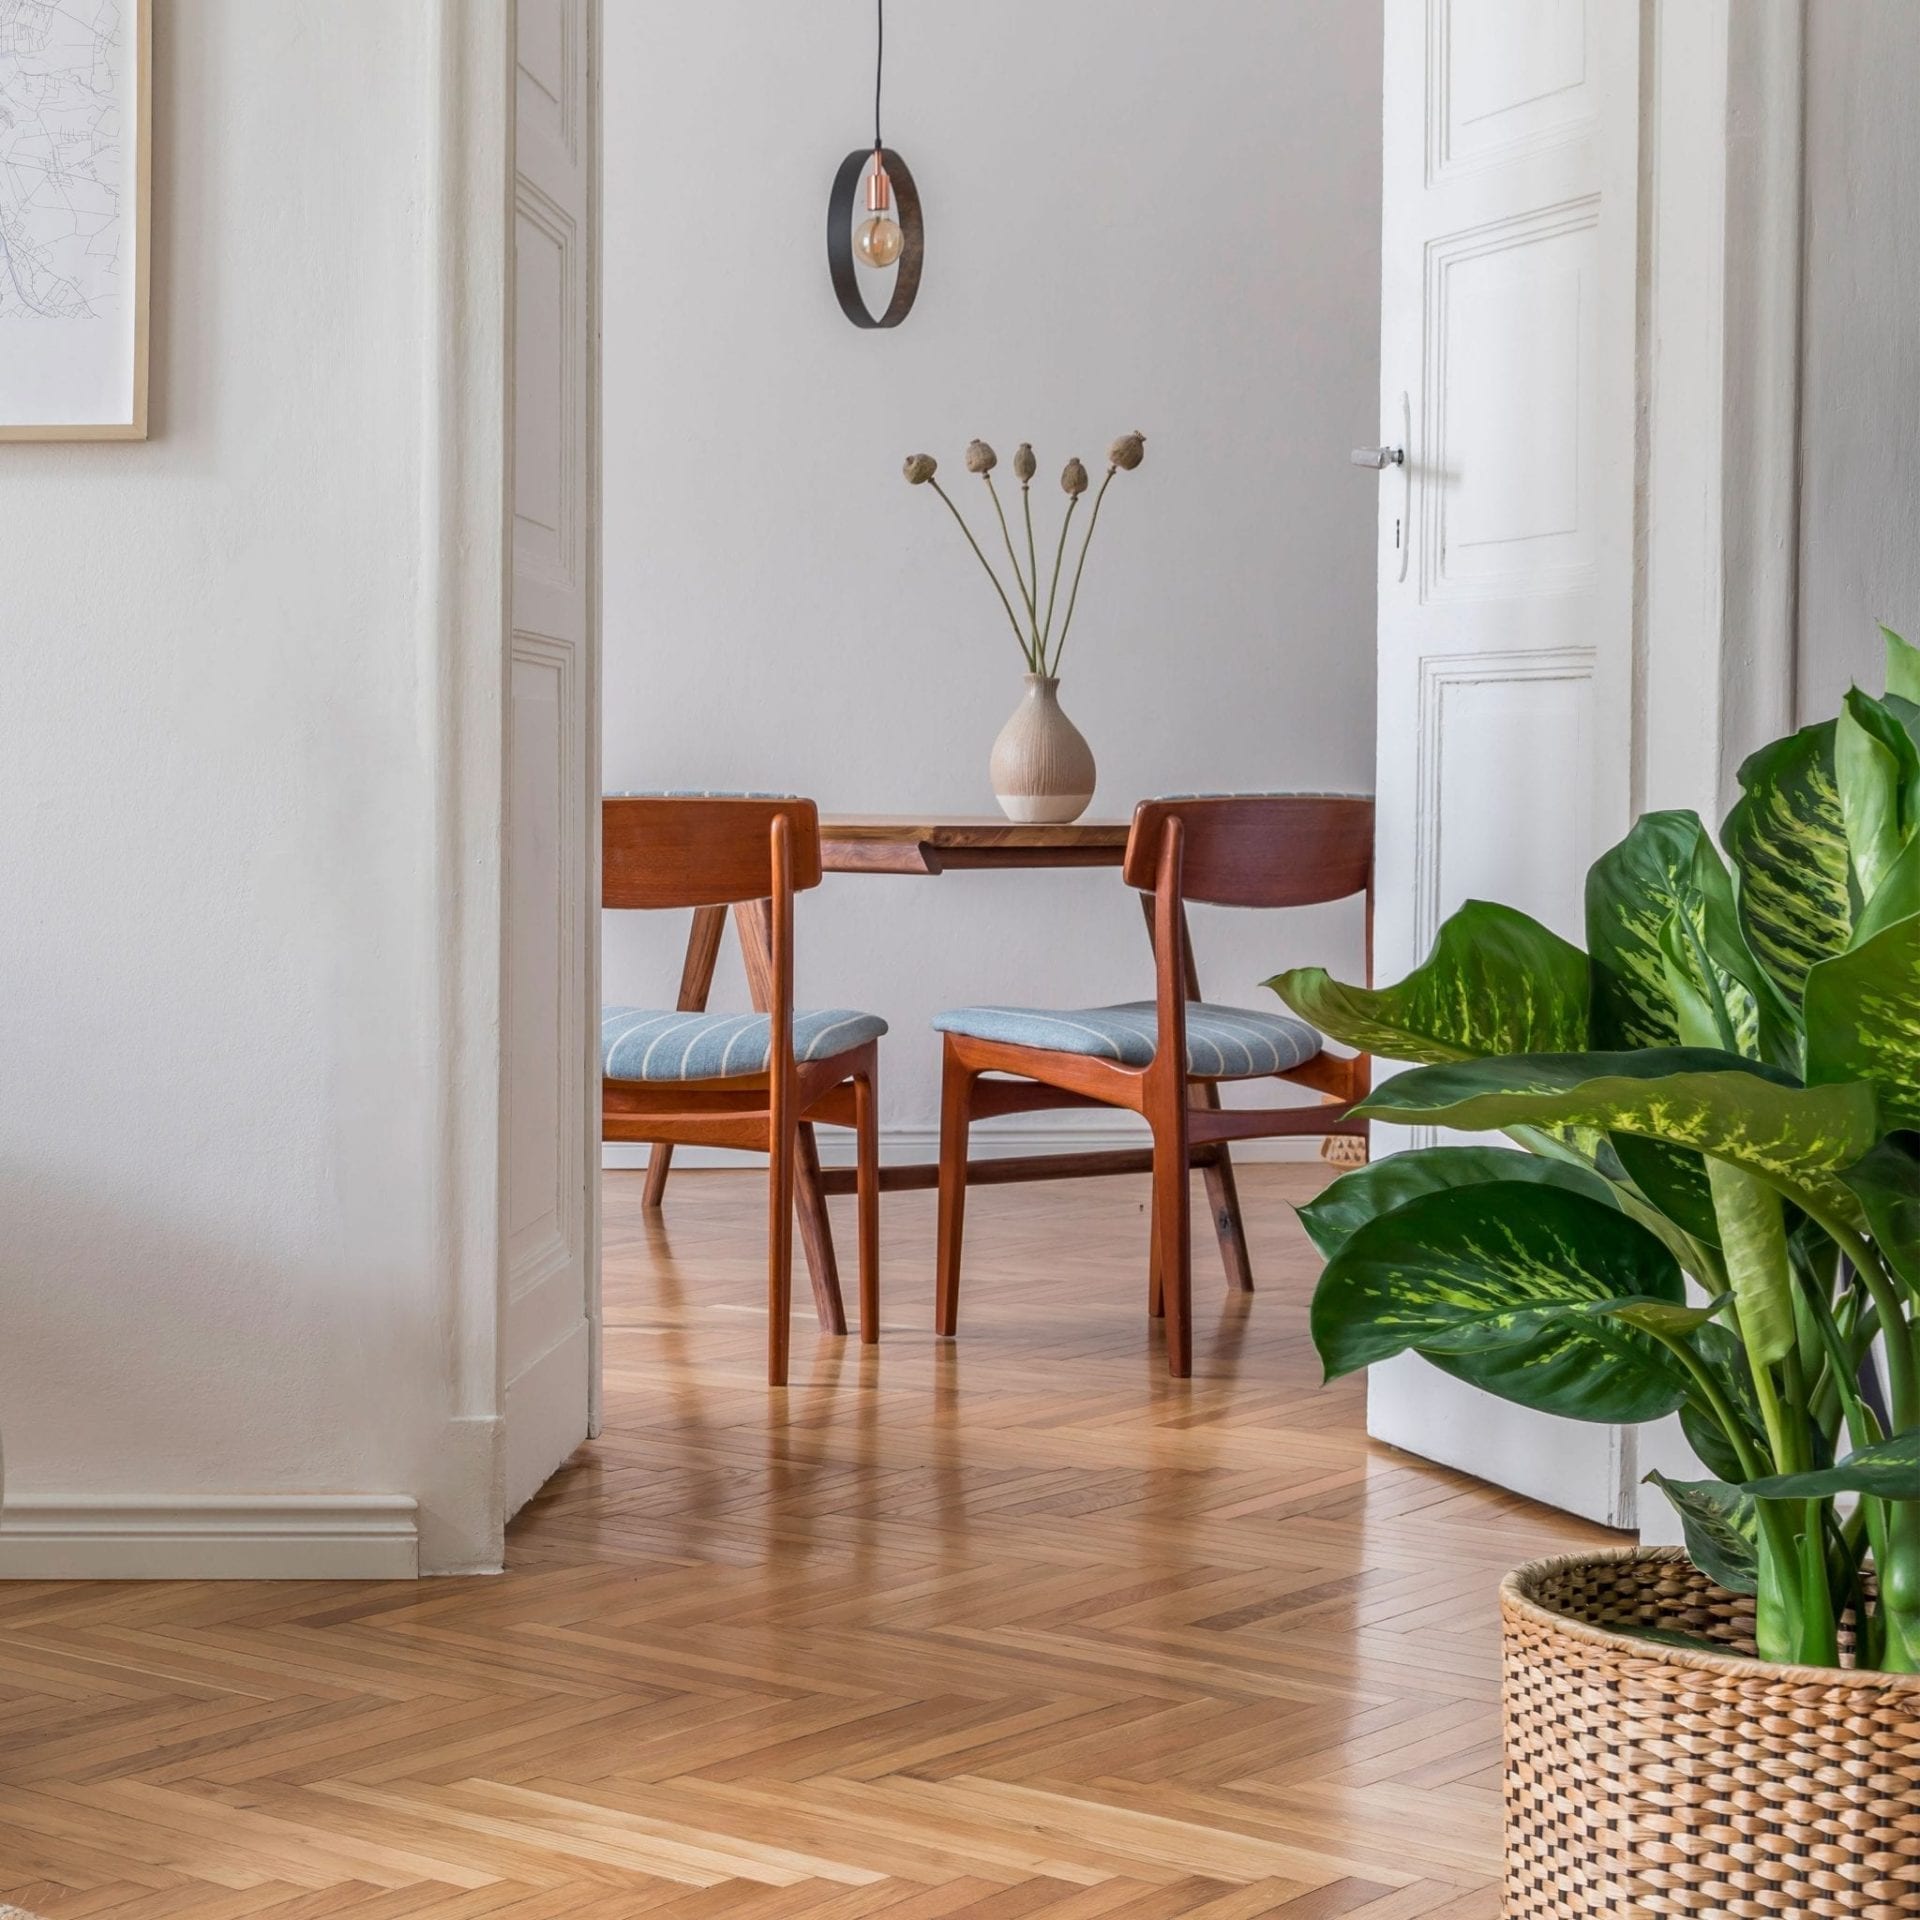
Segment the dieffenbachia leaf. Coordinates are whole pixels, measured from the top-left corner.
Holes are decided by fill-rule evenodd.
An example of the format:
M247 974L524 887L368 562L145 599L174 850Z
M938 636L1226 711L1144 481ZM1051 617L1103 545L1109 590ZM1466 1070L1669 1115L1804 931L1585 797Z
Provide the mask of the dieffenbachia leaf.
M1694 1240L1713 1246L1719 1245L1719 1227L1703 1156L1653 1138L1622 1132L1610 1136L1598 1164L1609 1173L1608 1152L1617 1164L1619 1173L1675 1226Z
M1855 917L1851 945L1856 948L1891 925L1920 911L1920 830L1912 834L1875 891Z
M1909 1285L1920 1290L1920 1159L1909 1147L1891 1139L1882 1141L1874 1150L1839 1176L1861 1205L1876 1244Z
M1788 1252L1781 1196L1775 1188L1743 1168L1718 1158L1708 1158L1707 1170L1719 1227L1719 1240L1733 1293L1742 1339L1755 1366L1772 1364L1794 1348L1797 1336L1793 1277Z
M1726 1011L1737 1051L1760 1058L1761 1007L1772 1002L1771 988L1741 939L1732 885L1725 868L1697 814L1675 811L1643 815L1628 835L1591 866L1586 881L1586 932L1593 977L1591 1021L1594 1045L1611 1049L1689 1044L1680 1027L1669 976L1672 960L1662 933L1676 917L1683 917L1692 933L1684 948L1685 977Z
M1297 1212L1310 1240L1326 1260L1335 1257L1359 1228L1422 1194L1501 1181L1550 1185L1581 1193L1604 1204L1615 1205L1613 1188L1603 1176L1577 1165L1497 1146L1430 1147L1393 1154L1345 1174Z
M1687 1396L1687 1375L1673 1355L1624 1317L1642 1309L1687 1310L1679 1266L1654 1236L1613 1208L1584 1194L1531 1183L1497 1182L1424 1194L1358 1228L1323 1272L1310 1316L1314 1340L1331 1378L1412 1349L1455 1375L1509 1400L1543 1411L1618 1425L1648 1420L1677 1409Z
M1379 990L1336 982L1321 968L1293 969L1266 982L1293 1010L1320 1031L1364 1052L1395 1060L1430 1062L1584 1046L1587 1041L1588 966L1585 954L1523 913L1495 903L1468 901L1442 925L1428 958L1401 982Z
M1722 1158L1701 1155L1715 1226L1711 1238L1720 1246L1733 1291L1741 1334L1756 1366L1780 1359L1796 1343L1795 1301L1780 1194L1757 1175ZM1683 909L1676 908L1658 935L1666 982L1676 1010L1676 1025L1684 1045L1700 1048L1731 1045L1729 1012L1708 979L1701 940ZM1679 1151L1662 1142L1652 1143L1669 1154Z
M1920 1129L1920 911L1914 912L1842 954L1819 963L1807 974L1803 1010L1806 1026L1806 1071L1810 1085L1863 1080L1875 1089L1885 1130Z
M1736 871L1739 917L1748 947L1792 1006L1797 1006L1807 969L1848 946L1853 916L1847 842L1834 769L1835 723L1828 721L1767 745L1748 758L1738 773L1743 793L1726 818L1721 838Z
M1756 1499L1821 1499L1847 1492L1870 1494L1901 1501L1920 1501L1920 1429L1905 1431L1857 1451L1830 1467L1810 1472L1774 1476L1747 1484L1745 1491Z
M1751 1054L1751 1048L1737 1047L1732 1010L1720 989L1718 972L1707 957L1698 926L1683 901L1677 901L1661 925L1646 932L1653 951L1643 972L1649 989L1662 995L1663 1024L1674 1036L1665 1044ZM1620 1171L1669 1220L1698 1242L1719 1246L1720 1226L1705 1158L1699 1153L1660 1139L1623 1131L1609 1138L1608 1149L1620 1164Z
M1886 693L1920 703L1920 649L1907 642L1898 634L1883 625L1881 631L1885 644L1886 671L1885 685Z
M1746 1351L1736 1333L1717 1322L1700 1328L1689 1339L1695 1359L1718 1389L1718 1407L1702 1392L1693 1389L1679 1416L1683 1432L1699 1459L1720 1479L1738 1482L1748 1470L1734 1441L1723 1425L1721 1407L1732 1418L1755 1460L1767 1458L1764 1419Z
M1887 706L1856 689L1849 691L1836 724L1834 751L1836 784L1858 895L1863 902L1873 898L1916 829L1916 811L1920 811L1920 753L1897 716Z
M1659 1487L1680 1515L1688 1556L1699 1570L1728 1591L1751 1594L1757 1590L1757 1518L1753 1500L1742 1488L1719 1481L1676 1481L1655 1470L1645 1480Z
M1517 1125L1597 1127L1664 1140L1730 1162L1760 1175L1789 1196L1854 1220L1858 1206L1834 1174L1867 1153L1881 1133L1872 1089L1860 1082L1803 1087L1782 1072L1723 1052L1677 1047L1624 1053L1547 1054L1441 1064L1413 1069L1385 1083L1354 1111L1368 1117L1411 1124L1438 1123L1466 1131L1494 1130Z

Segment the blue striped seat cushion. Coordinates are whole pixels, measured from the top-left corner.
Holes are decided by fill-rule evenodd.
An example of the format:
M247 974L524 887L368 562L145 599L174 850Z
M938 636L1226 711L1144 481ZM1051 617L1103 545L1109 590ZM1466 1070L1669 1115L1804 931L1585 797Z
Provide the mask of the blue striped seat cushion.
M602 1012L602 1072L607 1079L646 1082L674 1082L757 1074L767 1069L771 1047L771 1022L765 1014L721 1014L610 1007ZM804 1062L819 1061L857 1047L886 1033L888 1024L880 1016L838 1008L793 1013L795 1059Z
M1157 1022L1155 1004L1144 1001L1093 1009L1067 1010L997 1006L964 1007L940 1013L931 1024L939 1031L1034 1048L1079 1054L1137 1068L1150 1064L1156 1050ZM1187 1007L1187 1072L1198 1078L1223 1079L1265 1076L1299 1067L1322 1050L1322 1037L1308 1025L1288 1015L1190 1001Z

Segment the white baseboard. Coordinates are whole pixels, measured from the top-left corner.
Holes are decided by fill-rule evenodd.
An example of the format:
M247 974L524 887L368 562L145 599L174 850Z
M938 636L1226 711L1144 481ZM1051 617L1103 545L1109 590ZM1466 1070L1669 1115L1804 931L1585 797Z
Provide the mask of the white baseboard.
M0 1580L318 1579L388 1580L418 1577L417 1503L411 1497L385 1494L289 1494L285 1495L153 1496L131 1502L105 1498L20 1500L0 1511Z
M1147 1146L1151 1138L1144 1127L1029 1124L977 1124L971 1131L971 1150L976 1158L997 1158L1044 1152L1083 1152ZM1318 1158L1319 1137L1306 1136L1234 1142L1231 1153L1236 1164L1309 1161ZM939 1156L937 1127L889 1129L881 1138L882 1164L931 1162ZM757 1157L726 1149L679 1146L674 1149L674 1167L742 1169ZM815 1130L821 1161L824 1166L849 1167L855 1163L853 1135L847 1128L821 1126ZM650 1149L642 1143L604 1142L601 1165L610 1171L645 1168Z

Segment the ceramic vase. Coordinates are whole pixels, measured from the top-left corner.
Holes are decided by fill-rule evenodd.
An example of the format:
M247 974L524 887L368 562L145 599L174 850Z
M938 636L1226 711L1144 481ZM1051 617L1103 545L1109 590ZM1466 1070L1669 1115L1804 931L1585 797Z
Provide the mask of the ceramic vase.
M1076 820L1091 802L1096 782L1095 758L1083 736L1059 706L1057 678L1029 672L1023 697L996 739L990 761L991 783L1001 809L1013 821L1027 823L1062 823Z

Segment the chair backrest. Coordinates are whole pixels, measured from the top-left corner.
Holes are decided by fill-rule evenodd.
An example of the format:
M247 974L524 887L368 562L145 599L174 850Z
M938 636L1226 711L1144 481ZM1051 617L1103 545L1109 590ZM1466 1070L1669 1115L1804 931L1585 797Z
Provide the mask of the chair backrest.
M1147 892L1156 888L1162 836L1168 819L1178 818L1182 826L1182 897L1207 904L1255 908L1281 908L1337 900L1371 889L1374 807L1371 796L1312 794L1250 794L1180 797L1144 801L1136 808L1122 870L1127 884Z
M776 819L787 822L791 890L817 887L822 875L817 806L812 800L789 797L697 795L618 795L602 799L602 904L608 908L656 909L727 905L777 896L772 833Z

